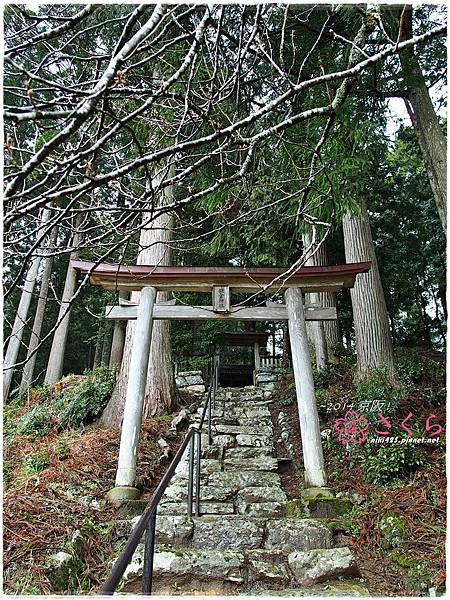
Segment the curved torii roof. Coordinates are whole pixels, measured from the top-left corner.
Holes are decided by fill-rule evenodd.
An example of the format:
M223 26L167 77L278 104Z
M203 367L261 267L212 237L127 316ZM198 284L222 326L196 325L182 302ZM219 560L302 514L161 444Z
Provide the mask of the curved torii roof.
M285 274L290 267L262 267L245 269L240 267L159 266L145 265L124 265L73 260L71 264L74 269L83 274L90 274L90 283L112 290L138 291L147 286L155 287L159 291L183 291L210 292L214 286L228 286L238 292L253 293L264 291L272 293L294 287L299 287L310 292L332 292L340 289L353 287L357 274L369 271L371 262L353 263L329 266L303 266L287 279Z

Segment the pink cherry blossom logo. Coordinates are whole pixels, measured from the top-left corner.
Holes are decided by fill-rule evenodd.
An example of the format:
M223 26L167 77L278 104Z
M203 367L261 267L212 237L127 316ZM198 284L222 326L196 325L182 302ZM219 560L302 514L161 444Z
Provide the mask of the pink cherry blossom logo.
M351 443L361 444L366 440L365 433L369 426L367 419L358 415L355 411L349 410L343 418L336 419L334 423L334 429L338 435L338 440L344 445Z

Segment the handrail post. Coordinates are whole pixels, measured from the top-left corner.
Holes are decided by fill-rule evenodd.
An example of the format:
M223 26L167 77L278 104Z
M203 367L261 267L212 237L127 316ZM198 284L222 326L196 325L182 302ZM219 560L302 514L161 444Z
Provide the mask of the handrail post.
M195 514L197 517L200 516L200 483L201 461L201 431L196 431L197 439L197 452L196 475L196 491L195 498L196 496L195 509Z
M191 426L186 436L154 493L148 506L137 523L130 536L125 547L115 562L110 574L100 590L101 594L106 595L113 594L125 571L145 531L143 587L143 594L150 595L152 587L153 563L155 541L156 519L157 506L169 482L189 446L187 505L188 516L200 516L201 461L202 445L201 437L205 418L208 411L208 431L209 443L214 442L211 430L212 419L211 408L215 400L216 389L218 384L217 362L211 378L207 399L203 408L199 425ZM194 489L194 469L195 471L195 511L193 511Z
M216 404L215 406L216 400L216 395L218 384L218 365L216 360L214 364L213 379L213 407L215 410Z
M142 537L146 530L147 525L160 500L165 490L188 446L194 436L196 430L191 428L176 453L165 474L156 488L148 505L133 529L131 534L124 548L114 564L108 577L101 588L99 593L102 595L112 595L120 581Z
M212 435L211 430L212 424L211 422L212 418L211 411L212 399L214 395L214 388L212 388L209 398L208 405L208 445L212 445L213 440L212 439Z
M193 513L193 482L194 464L195 442L195 434L191 438L189 454L188 480L188 486L187 507L188 517L191 517Z
M216 363L215 372L216 370L215 386L217 389L219 382L219 371L220 355L218 355L216 361Z
M151 595L152 589L153 565L154 554L155 538L156 518L157 508L155 508L146 527L144 556L143 577L143 584L142 591L144 595Z

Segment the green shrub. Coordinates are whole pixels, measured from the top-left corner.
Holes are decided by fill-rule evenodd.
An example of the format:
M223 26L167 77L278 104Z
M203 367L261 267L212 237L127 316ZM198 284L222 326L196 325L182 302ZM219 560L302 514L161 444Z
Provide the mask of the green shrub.
M294 402L294 397L291 395L284 395L278 398L278 404L281 406L289 406L293 404Z
M398 376L403 383L407 385L417 383L423 380L438 379L445 379L446 373L446 361L438 362L426 357L421 356L417 351L413 352L408 352L404 351L397 359L396 366Z
M67 438L63 437L62 437L57 440L57 442L55 446L55 452L58 457L60 460L64 460L68 456L70 447L70 444Z
M329 451L333 451L333 458L342 456L343 450L344 452L345 447L330 430L330 433L324 438L322 442L323 448Z
M380 407L374 410L375 413L381 410L385 416L394 413L399 406L405 394L405 390L404 386L400 386L394 387L388 380L386 365L381 365L371 371L370 375L358 384L356 390L356 398L360 406L368 405L369 409L365 411L362 407L358 412L363 415L372 413L371 407L372 405Z
M407 475L416 468L423 465L424 461L417 453L415 448L407 444L403 445L392 444L394 445L384 446L380 447L377 453L366 457L363 464L364 476L365 480L376 485L384 486L394 482L395 483L396 478Z
M328 363L324 368L320 369L314 369L313 374L315 388L326 388L330 384L331 380L335 378L339 373L336 364Z
M8 397L8 405L14 407L18 407L22 405L26 400L28 396L29 391L27 387L18 386L11 391Z
M49 466L50 462L50 458L47 452L43 451L39 451L26 457L22 464L22 469L24 474L28 476L36 474L40 472Z
M19 386L10 393L8 400L8 405L12 408L19 408L32 397L34 397L33 404L37 402L41 404L51 397L51 387L43 385L45 386L38 386L31 388L23 387Z
M102 411L110 398L115 382L115 371L110 372L105 365L85 374L84 377L75 384L53 392L53 397L48 392L43 397L43 401L35 405L26 413L18 419L16 427L11 429L11 433L16 432L23 435L43 436L47 434L50 429L55 426L61 431L66 428L75 428L92 422Z
M339 359L343 359L350 364L356 364L356 355L354 351L351 347L347 348L341 344L342 345L333 346L331 349L335 357Z
M389 511L389 512L384 513L378 521L377 526L380 532L380 536L381 546L386 549L398 548L402 543L409 536L408 527L404 519L399 515L394 512Z
M5 490L7 490L13 478L13 466L12 461L8 461L4 460L3 463L3 485Z
M47 403L36 405L28 412L18 419L16 431L20 434L27 435L43 436L51 429L53 420L51 405Z
M10 407L5 405L3 409L3 434L5 438L10 435L14 435L17 430L17 421L15 418L15 410Z
M53 404L54 411L58 416L58 428L59 430L69 427L77 427L92 422L102 411L106 405L113 390L115 379L115 374L108 370L107 366L102 366L89 373L76 385L61 390Z

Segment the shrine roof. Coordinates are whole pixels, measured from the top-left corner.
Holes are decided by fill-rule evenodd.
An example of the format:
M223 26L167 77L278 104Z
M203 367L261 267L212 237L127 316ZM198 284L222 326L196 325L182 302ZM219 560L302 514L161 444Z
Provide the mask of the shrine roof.
M239 332L226 332L217 336L217 341L220 345L227 346L225 345L234 346L253 346L256 342L261 345L266 345L270 334L267 332L243 331Z
M130 291L139 291L144 287L151 286L161 291L191 291L210 292L214 285L228 286L238 292L248 293L281 291L293 287L299 287L309 292L336 291L340 289L353 287L357 274L368 272L371 266L370 262L353 263L328 266L303 266L287 278L286 273L290 267L269 267L245 268L228 266L222 267L126 265L86 262L72 259L71 264L73 268L82 274L89 275L91 283L112 290L122 289Z

